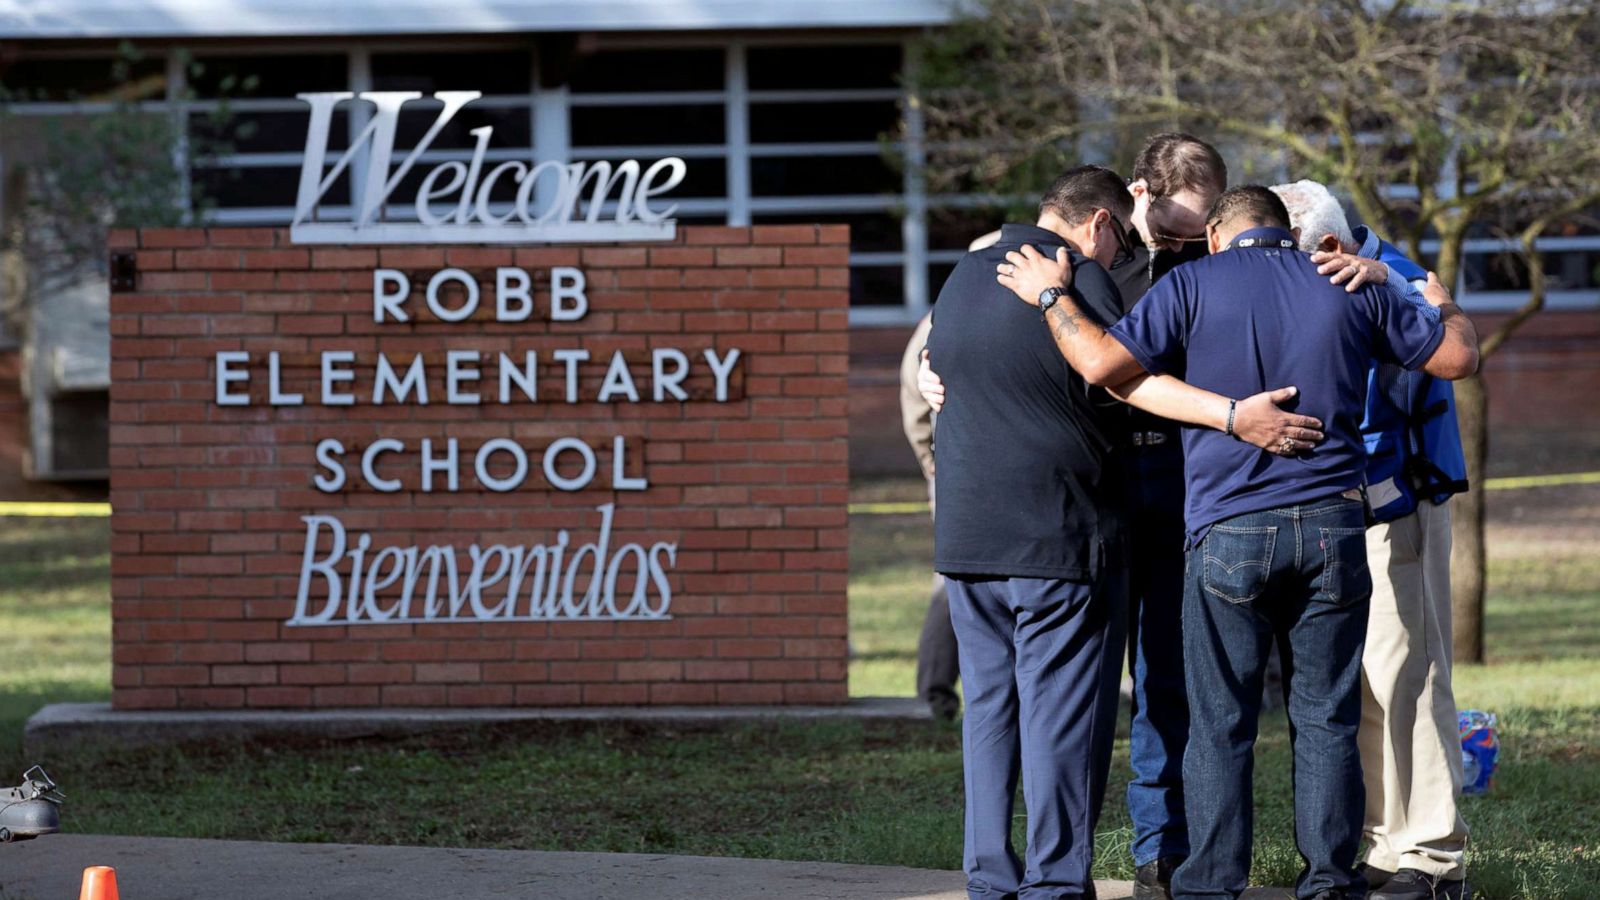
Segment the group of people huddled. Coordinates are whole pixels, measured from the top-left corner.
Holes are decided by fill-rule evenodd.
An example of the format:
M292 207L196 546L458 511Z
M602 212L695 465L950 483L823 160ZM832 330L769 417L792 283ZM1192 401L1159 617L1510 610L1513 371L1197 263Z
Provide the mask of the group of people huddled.
M1109 771L1124 658L1131 673L1131 779L1126 797L1134 831L1135 898L1236 898L1246 889L1252 855L1252 758L1271 659L1276 665L1292 741L1295 839L1305 864L1295 889L1299 898L1466 898L1460 752L1451 676L1448 497L1467 488L1449 381L1477 371L1475 329L1439 281L1367 228L1351 228L1337 199L1318 182L1228 188L1226 166L1214 147L1186 133L1152 136L1127 180L1099 165L1071 168L1043 192L1037 220L979 239L951 274L905 357L907 427L936 498L935 567L940 579L920 643L918 689L938 716L954 717L961 678L966 799L964 866L970 898L1093 898L1090 855ZM1020 777L1026 811L1026 848L1012 846L1013 804Z

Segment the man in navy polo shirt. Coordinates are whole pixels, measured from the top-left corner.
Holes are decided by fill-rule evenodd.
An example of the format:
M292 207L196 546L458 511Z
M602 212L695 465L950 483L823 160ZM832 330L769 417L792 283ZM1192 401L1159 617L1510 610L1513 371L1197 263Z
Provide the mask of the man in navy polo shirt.
M1196 387L1236 397L1272 383L1300 386L1298 410L1324 420L1328 439L1316 448L1284 457L1263 453L1222 433L1185 426L1188 556L1184 608L1186 679L1192 724L1184 763L1191 855L1173 876L1174 897L1238 897L1247 886L1253 824L1251 808L1252 759L1267 651L1276 635L1283 656L1295 758L1296 839L1307 864L1297 884L1298 897L1324 900L1365 895L1366 885L1353 868L1362 827L1363 789L1356 735L1361 721L1360 666L1372 580L1367 568L1362 487L1366 458L1360 432L1369 364L1374 358L1450 380L1477 370L1477 343L1471 324L1433 279L1427 297L1441 312L1436 322L1381 284L1350 293L1328 281L1298 248L1282 202L1265 187L1248 186L1225 191L1207 217L1208 258L1176 269L1108 333L1062 291L1072 272L1028 246L1007 254L997 280L1044 311L1058 348L1076 371L1092 384L1118 384L1141 372L1179 376Z

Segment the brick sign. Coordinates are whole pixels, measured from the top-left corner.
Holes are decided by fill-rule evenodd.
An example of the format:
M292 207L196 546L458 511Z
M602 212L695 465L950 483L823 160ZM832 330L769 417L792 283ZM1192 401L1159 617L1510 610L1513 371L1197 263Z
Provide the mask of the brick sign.
M846 699L847 229L837 226L682 227L672 242L633 246L296 247L284 229L192 229L113 232L112 253L133 255L135 290L112 294L113 705L123 708L835 703Z

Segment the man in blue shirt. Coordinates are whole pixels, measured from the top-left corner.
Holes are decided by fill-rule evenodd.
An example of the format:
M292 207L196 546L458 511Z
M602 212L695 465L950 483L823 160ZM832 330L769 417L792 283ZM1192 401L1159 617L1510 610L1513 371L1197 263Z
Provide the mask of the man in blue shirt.
M1249 394L1268 384L1295 384L1301 389L1297 411L1322 418L1328 438L1314 449L1287 456L1268 455L1223 433L1184 427L1189 555L1184 610L1186 678L1192 725L1184 765L1192 854L1173 876L1175 898L1238 897L1247 886L1253 825L1251 797L1252 759L1268 648L1276 635L1283 657L1295 759L1296 838L1307 865L1296 888L1299 898L1322 900L1364 896L1367 885L1354 870L1362 823L1363 789L1356 735L1361 718L1360 664L1371 584L1366 558L1363 483L1366 455L1359 431L1370 361L1375 358L1449 379L1465 377L1477 367L1476 335L1465 316L1432 281L1430 301L1441 310L1435 322L1384 286L1366 286L1351 295L1329 282L1299 249L1282 202L1265 187L1248 186L1224 192L1206 223L1210 257L1175 269L1108 333L1060 291L1072 276L1063 264L1024 246L998 266L999 281L1042 309L1061 354L1090 384L1119 384L1138 373L1169 374L1228 397Z
M1450 527L1449 496L1466 489L1465 468L1450 383L1390 365L1372 365L1362 430L1368 454L1367 480L1373 523L1366 536L1373 587L1363 659L1363 718L1359 739L1366 790L1367 880L1382 900L1459 900L1471 893L1465 882L1465 847L1469 831L1457 807L1462 778L1457 710L1451 682ZM1352 229L1338 200L1319 182L1302 181L1274 187L1300 233L1300 246L1338 282L1385 281L1426 313L1433 311L1421 294L1427 273L1366 227Z

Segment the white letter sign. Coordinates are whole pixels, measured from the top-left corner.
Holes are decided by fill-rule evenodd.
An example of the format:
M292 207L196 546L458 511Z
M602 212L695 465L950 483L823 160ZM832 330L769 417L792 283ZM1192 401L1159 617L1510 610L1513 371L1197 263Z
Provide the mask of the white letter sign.
M469 132L476 139L470 163L457 160L439 162L426 172L411 204L390 205L391 195L461 108L482 96L477 91L438 91L432 97L442 105L418 143L395 160L399 116L408 102L423 98L419 92L369 91L303 93L296 96L311 106L295 212L290 231L291 242L305 244L479 243L665 241L675 237L674 206L655 211L649 201L681 184L688 167L680 157L667 157L643 167L639 160L561 162L502 162L483 174L494 127L485 125ZM373 105L367 125L330 167L326 162L335 108L351 101ZM323 198L345 170L357 170L356 160L365 152L365 179L352 185L351 204L343 210L321 208ZM547 171L558 181L549 209L532 210L534 180ZM518 183L514 198L495 205L491 194L496 180ZM402 220L407 211L416 221Z

